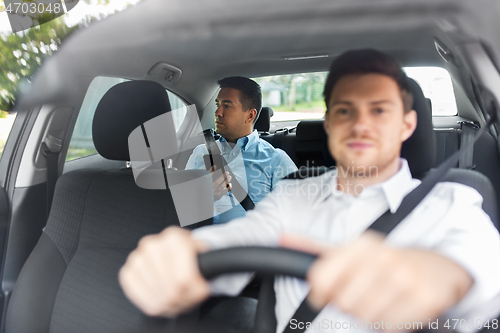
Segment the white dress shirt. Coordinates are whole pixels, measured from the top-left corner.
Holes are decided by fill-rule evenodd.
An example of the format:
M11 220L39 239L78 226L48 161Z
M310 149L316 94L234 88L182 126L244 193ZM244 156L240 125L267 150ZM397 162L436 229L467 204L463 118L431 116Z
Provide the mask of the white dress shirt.
M320 176L299 180L282 180L273 192L244 217L223 225L201 228L193 232L193 237L205 241L211 249L239 246L277 246L281 234L287 233L305 236L334 245L345 245L359 237L376 219L388 209L395 212L406 195L421 182L412 178L406 160L402 159L400 170L386 181L364 188L359 196L355 197L337 190L337 169ZM473 287L463 299L445 314L446 318L470 320L486 322L476 310L494 299L500 292L500 238L488 215L481 209L482 197L475 189L456 183L438 183L422 202L387 236L386 241L391 246L430 249L453 260L470 273L474 280ZM275 310L278 323L277 332L282 332L287 325L294 325L289 321L309 291L307 283L298 279L289 277L277 277L274 285L277 301ZM353 317L342 312L332 305L328 305L314 321L315 326L306 332L319 332L348 331L356 332L371 331L369 322L364 326ZM215 279L211 284L213 294L237 295L244 287L250 278L250 274L232 274ZM371 323L371 328L378 328L376 323ZM427 328L428 322L423 322L423 328ZM477 317L469 318L472 312Z

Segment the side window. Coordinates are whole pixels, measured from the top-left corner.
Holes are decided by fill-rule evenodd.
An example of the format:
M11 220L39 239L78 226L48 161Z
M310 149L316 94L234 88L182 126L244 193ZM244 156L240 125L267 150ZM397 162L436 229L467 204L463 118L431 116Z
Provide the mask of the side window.
M92 134L92 122L95 111L100 100L109 89L122 82L129 81L125 79L105 77L96 77L91 83L85 97L77 119L70 143L66 159L68 161L91 155L98 153L97 152L93 143Z
M15 112L8 113L4 111L0 111L0 156L2 155L5 144L12 128L12 125L14 125L14 121L16 118L17 113Z
M167 90L167 92L173 113L172 115L176 132L178 132L187 112L186 108L187 104L175 94Z
M92 138L92 122L95 111L99 102L108 90L120 83L127 81L127 79L104 77L96 77L91 83L85 97L71 138L66 160L68 161L87 156L92 155L97 153ZM174 125L177 131L178 131L186 114L186 103L176 95L167 90L172 110L177 110L173 113Z
M0 158L3 153L4 148L8 137L12 128L15 119L17 114L16 112L9 113L2 111L0 111Z

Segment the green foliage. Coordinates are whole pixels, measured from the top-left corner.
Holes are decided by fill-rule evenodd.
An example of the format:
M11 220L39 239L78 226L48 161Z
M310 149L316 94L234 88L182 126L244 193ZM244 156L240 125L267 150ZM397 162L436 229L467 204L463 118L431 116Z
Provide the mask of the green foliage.
M324 84L326 80L327 72L316 72L312 73L307 73L271 76L258 78L253 79L262 86L264 96L266 90L278 90L280 94L280 105L273 105L274 111L294 111L315 110L319 108L324 108L323 96L322 96ZM265 96L262 101L266 104Z
M69 147L68 152L66 156L66 162L68 161L95 154L97 154L97 150L95 148L93 149L77 148Z
M0 110L9 111L14 104L16 96L19 94L20 85L26 83L30 82L34 74L43 62L43 60L57 50L62 42L72 31L76 30L80 26L67 27L62 18L58 18L39 26L16 33L8 34L0 34L0 69Z
M82 22L76 26L70 27L66 25L63 17L53 18L56 16L52 13L45 13L45 14L32 16L32 19L41 25L16 33L0 33L0 110L9 111L13 106L22 86L30 83L37 69L42 65L44 60L59 48L64 39L68 37L74 31L88 25L95 20L102 18L88 17ZM87 3L102 5L107 5L110 0L83 0ZM67 6L69 6L77 0L66 0ZM3 1L0 0L0 11L4 11ZM31 2L35 0L22 0L26 2Z
M306 102L302 102L296 103L293 109L291 109L289 105L285 105L275 106L272 107L273 111L278 112L314 112L312 113L320 112L324 112L325 110L325 104L323 100L316 100L318 101Z

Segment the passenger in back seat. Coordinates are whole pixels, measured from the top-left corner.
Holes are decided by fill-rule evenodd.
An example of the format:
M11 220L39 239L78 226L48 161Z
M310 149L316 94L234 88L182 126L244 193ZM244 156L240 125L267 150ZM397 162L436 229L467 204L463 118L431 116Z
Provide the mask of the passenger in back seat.
M308 324L290 321L293 315L310 290L309 303L318 309L323 309L308 332L395 330L428 329L430 321L439 317L485 323L489 316L497 316L500 309L485 308L500 294L500 237L488 216L481 208L482 197L473 189L457 183L439 183L415 209L385 239L365 229L388 209L396 212L404 197L421 182L413 179L406 160L400 158L401 145L416 129L416 114L411 108L412 97L405 74L393 58L374 50L359 50L345 53L337 58L331 66L324 93L327 110L325 121L329 149L339 168L312 179L282 181L276 189L244 217L227 225L206 227L190 232L177 228L167 228L160 234L146 237L129 257L119 276L124 291L131 301L149 315L174 316L202 301L212 293L238 294L250 278L246 273L224 276L207 283L200 274L196 264L196 254L206 250L238 246L274 246L279 244L320 254L306 277L309 283L293 278L279 276L275 279L277 332L282 332L286 326L295 329Z
M259 115L262 103L262 97L260 87L255 81L244 77L228 77L217 81L221 89L216 100L217 109L215 113L215 131L221 136L217 141L221 154L230 168L233 174L255 204L260 201L271 192L281 178L297 170L295 164L283 150L275 148L266 141L261 139L253 126ZM214 182L214 224L223 224L235 218L245 216L245 210L235 199L230 191L232 187L230 174L226 171L225 175L221 174ZM186 169L206 169L204 155L209 154L205 145L201 145L195 148L186 165ZM217 172L211 168L210 172Z

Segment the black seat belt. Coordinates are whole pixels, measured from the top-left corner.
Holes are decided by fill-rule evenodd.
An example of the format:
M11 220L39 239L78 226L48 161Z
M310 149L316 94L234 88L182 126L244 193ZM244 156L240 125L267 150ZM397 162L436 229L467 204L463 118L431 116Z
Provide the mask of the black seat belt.
M469 143L474 140L475 132L480 128L475 122L471 121L460 121L461 132L460 143L460 148L464 147L468 147ZM459 168L471 170L475 168L475 166L473 163L473 155L474 145L472 145L467 149L463 149L466 151L459 157Z
M237 180L233 173L232 176L232 181L231 179L232 188L231 192L236 198L240 204L246 211L251 210L255 207L255 204L239 182ZM210 156L212 166L214 165L213 156L216 155L222 155L215 141L213 129L208 129L203 132L205 139L208 152ZM224 175L225 170L223 165L219 167Z
M285 135L289 134L290 132L291 131L297 127L296 126L289 128L290 127L285 127L281 129L276 130L272 139L272 141L271 143L274 148L281 148L283 140Z
M389 209L367 228L370 230L374 230L387 235L407 216L408 216L421 201L432 189L449 169L456 165L460 158L466 151L471 150L474 144L478 139L493 122L496 115L496 112L487 123L467 145L463 146L446 160L436 169L432 170L413 191L406 195L396 212L392 214ZM319 312L311 308L306 297L302 302L290 321L306 323L307 322L313 322ZM283 333L303 333L306 329L304 324L303 329L297 328L293 329L288 324Z
M282 142L285 134L289 133L288 132L284 130L280 130L282 131L276 131L273 137L272 142L273 147L277 148L281 148Z
M59 151L53 151L49 148L45 142L42 142L41 151L46 160L47 180L46 202L47 216L48 217L50 213L53 198L56 184L58 176L58 163Z

